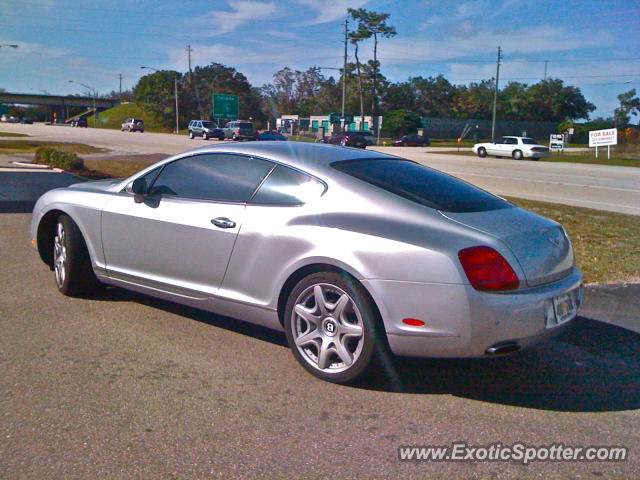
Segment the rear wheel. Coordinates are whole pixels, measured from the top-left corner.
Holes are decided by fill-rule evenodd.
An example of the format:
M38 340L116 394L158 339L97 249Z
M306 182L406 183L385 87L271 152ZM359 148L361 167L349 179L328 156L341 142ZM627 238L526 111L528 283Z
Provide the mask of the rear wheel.
M209 140L209 136L206 132L204 134L203 132L202 138L203 136L203 140Z
M480 147L478 150L478 156L481 158L485 158L487 155L486 149L484 147Z
M61 215L58 219L53 240L53 262L56 284L60 292L65 295L72 296L93 293L100 289L101 285L94 273L86 244L79 229L73 220L66 215Z
M285 329L289 345L294 356L305 369L319 378L336 383L350 383L365 373L372 364L375 356L384 353L386 343L379 341L379 335L384 335L375 306L363 287L352 277L334 272L321 272L309 275L300 281L292 291L287 301L285 313Z
M516 160L518 160L522 159L523 155L522 151L520 150L515 150L514 152L513 150L512 157Z
M191 131L189 131L189 137L190 139L194 139L194 133Z
M232 140L237 141L238 139L238 137L236 133L233 133L232 138L231 136Z

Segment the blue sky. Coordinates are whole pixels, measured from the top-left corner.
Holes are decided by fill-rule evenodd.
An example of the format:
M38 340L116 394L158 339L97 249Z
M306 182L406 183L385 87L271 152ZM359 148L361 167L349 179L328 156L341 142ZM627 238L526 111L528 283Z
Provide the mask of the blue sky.
M616 96L632 88L640 89L640 1L540 0L536 2L520 0L413 0L231 0L132 1L103 0L0 0L0 43L19 44L19 49L0 47L0 87L13 92L44 90L53 93L82 93L82 87L68 83L69 79L81 81L105 93L118 89L118 74L123 74L123 89L131 88L142 74L141 65L187 71L187 43L193 48L192 63L199 66L216 61L239 69L257 87L269 81L273 73L285 65L302 70L311 66L340 67L342 62L342 27L347 7L359 7L391 13L390 23L397 28L398 37L382 41L379 50L383 73L392 81L406 80L410 76L444 75L455 84L490 78L495 74L495 58L498 45L504 49L504 63L501 70L501 86L511 79L532 84L543 78L546 59L549 76L564 79L566 83L576 85L599 108L592 116L610 116L617 103ZM370 46L364 48L363 57L370 55Z

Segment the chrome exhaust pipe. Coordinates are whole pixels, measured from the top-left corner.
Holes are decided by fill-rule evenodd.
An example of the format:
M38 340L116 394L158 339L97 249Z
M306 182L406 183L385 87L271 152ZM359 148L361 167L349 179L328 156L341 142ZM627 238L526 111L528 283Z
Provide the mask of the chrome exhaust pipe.
M496 356L497 355L505 355L515 353L522 348L515 342L511 342L507 343L498 344L488 348L485 352L488 355Z

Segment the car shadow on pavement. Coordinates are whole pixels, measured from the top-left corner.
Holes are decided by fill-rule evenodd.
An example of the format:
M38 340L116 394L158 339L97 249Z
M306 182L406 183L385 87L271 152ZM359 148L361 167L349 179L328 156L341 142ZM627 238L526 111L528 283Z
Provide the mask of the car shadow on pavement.
M543 410L573 412L598 412L640 409L640 334L614 325L578 316L573 325L560 336L540 345L507 357L472 359L417 359L400 357L388 358L382 367L353 387L362 389L397 393L439 395L453 395L474 400ZM283 333L242 321L114 287L107 287L105 291L91 299L101 301L131 301L284 347L289 347Z
M94 296L88 297L92 300L103 301L131 301L168 312L177 315L248 336L280 346L288 348L284 333L236 319L219 315L195 308L119 288L108 286L100 293Z
M480 401L545 410L572 412L598 412L640 409L640 334L620 327L579 316L574 325L560 336L540 345L507 357L480 359L419 359L397 358L387 363L387 375L374 375L362 382L358 387L372 390L418 394L448 394Z

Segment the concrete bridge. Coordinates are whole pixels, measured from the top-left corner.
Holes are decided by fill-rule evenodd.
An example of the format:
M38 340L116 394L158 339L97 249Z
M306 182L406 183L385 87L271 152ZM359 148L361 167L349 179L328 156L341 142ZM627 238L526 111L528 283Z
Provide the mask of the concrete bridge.
M91 96L65 96L57 95L35 94L18 93L0 92L0 103L10 104L33 105L42 105L62 107L84 107L89 108L94 106L94 98ZM118 99L107 99L97 97L95 100L95 107L100 110L111 108L121 103Z

